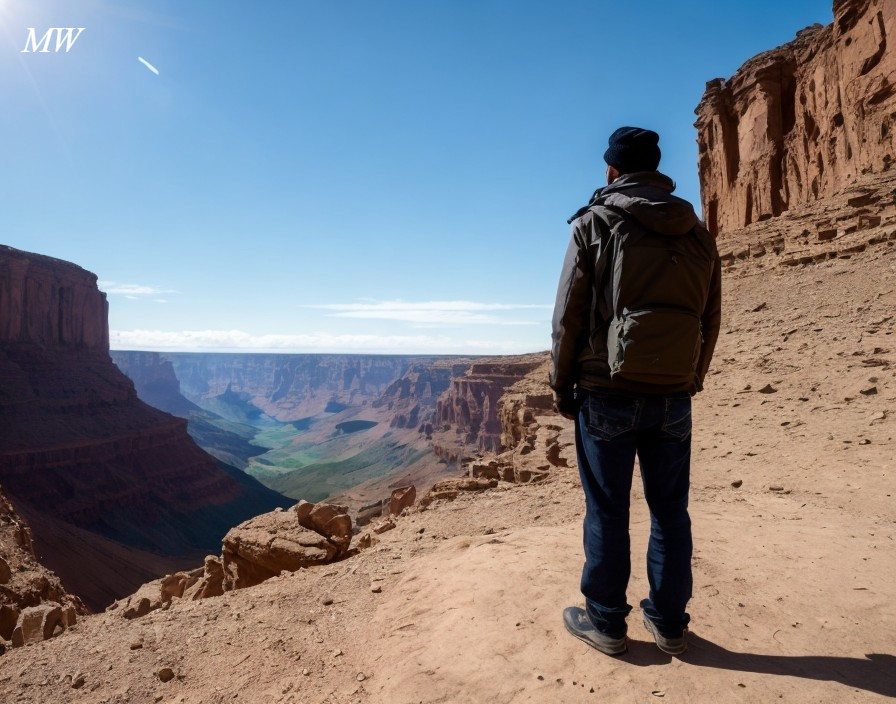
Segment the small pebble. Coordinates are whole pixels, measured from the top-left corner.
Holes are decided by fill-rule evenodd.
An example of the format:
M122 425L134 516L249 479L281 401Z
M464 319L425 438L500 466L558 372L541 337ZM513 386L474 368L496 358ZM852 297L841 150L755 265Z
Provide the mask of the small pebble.
M743 480L739 479L731 482L731 486L734 488L740 488L743 484Z
M326 595L321 598L321 603L326 606L334 603L334 599L330 596Z
M168 667L164 667L158 671L158 675L159 679L163 682L167 682L174 678L174 673L172 669Z
M363 672L359 672L357 675L356 679L360 682L365 680L366 678L365 674Z
M378 584L373 584L375 585L371 585L371 592L374 593L381 593L382 591L382 587Z

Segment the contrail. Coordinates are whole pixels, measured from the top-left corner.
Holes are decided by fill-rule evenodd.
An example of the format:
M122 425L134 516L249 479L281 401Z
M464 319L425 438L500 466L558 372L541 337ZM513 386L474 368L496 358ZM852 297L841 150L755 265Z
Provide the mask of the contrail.
M143 58L138 56L138 61L140 62L156 75L159 75L159 70Z

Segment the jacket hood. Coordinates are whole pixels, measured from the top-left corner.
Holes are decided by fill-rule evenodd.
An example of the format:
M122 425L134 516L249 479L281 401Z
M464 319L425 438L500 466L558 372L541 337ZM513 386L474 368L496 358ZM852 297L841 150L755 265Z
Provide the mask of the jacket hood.
M581 215L592 205L603 204L624 210L647 229L663 234L674 236L684 235L692 230L699 221L691 203L672 194L676 184L668 177L658 171L625 174L611 184L596 191L587 207L579 211L574 217Z

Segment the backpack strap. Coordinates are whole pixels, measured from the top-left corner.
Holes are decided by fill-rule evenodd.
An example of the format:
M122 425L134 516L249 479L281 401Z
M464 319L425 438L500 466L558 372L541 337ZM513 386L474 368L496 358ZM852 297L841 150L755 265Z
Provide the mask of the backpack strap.
M606 205L599 197L596 202L590 204L587 210L594 210L603 236L601 251L595 264L594 273L596 306L594 306L592 316L592 330L597 329L599 321L601 326L608 324L613 317L613 301L607 296L607 292L611 290L606 281L607 270L612 271L613 253L617 247L618 239L614 230L605 219L599 216L596 211L598 206L611 211L622 211L618 207Z

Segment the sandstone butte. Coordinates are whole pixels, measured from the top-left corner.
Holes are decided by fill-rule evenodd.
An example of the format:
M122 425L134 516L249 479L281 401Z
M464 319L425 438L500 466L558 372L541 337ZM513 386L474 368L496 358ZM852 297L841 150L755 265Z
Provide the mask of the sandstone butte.
M329 564L292 568L298 551L321 557L345 529L340 507L306 505L264 515L237 526L202 567L168 576L102 614L83 617L56 637L10 651L0 662L0 699L21 702L571 702L877 702L896 698L896 585L893 463L896 397L896 224L889 215L896 185L888 160L841 164L859 158L858 143L838 157L839 180L802 201L788 195L787 206L765 218L756 193L764 177L756 170L751 207L746 209L747 164L761 159L748 148L759 134L773 134L780 112L770 111L756 69L777 56L795 56L793 96L849 85L884 65L877 87L896 83L887 48L874 65L874 42L893 36L893 2L836 2L834 25L801 33L793 43L750 61L729 81L711 83L698 111L704 198L716 199L715 224L726 260L724 325L714 368L696 404L691 509L695 535L693 619L689 651L678 660L661 655L632 614L629 653L621 658L605 658L565 633L559 616L563 606L580 602L582 493L577 476L572 426L549 409L546 354L503 360L493 385L453 384L438 401L432 438L455 436L464 474L436 485L412 504L400 490L367 529L353 529L350 545ZM715 91L729 91L739 107L733 110L744 180L729 178L727 151L706 142ZM224 560L253 554L261 565L277 551L288 556L280 572L250 586L200 594L199 580L225 585ZM630 599L636 603L647 590L641 564L650 522L635 481L632 522L633 568ZM879 124L884 133L892 129L896 106L891 93L875 103L890 117ZM798 164L801 150L785 139L777 158ZM335 531L304 523L316 508ZM833 71L822 86L809 87L818 66ZM466 423L487 419L482 445ZM480 391L500 387L493 398Z

